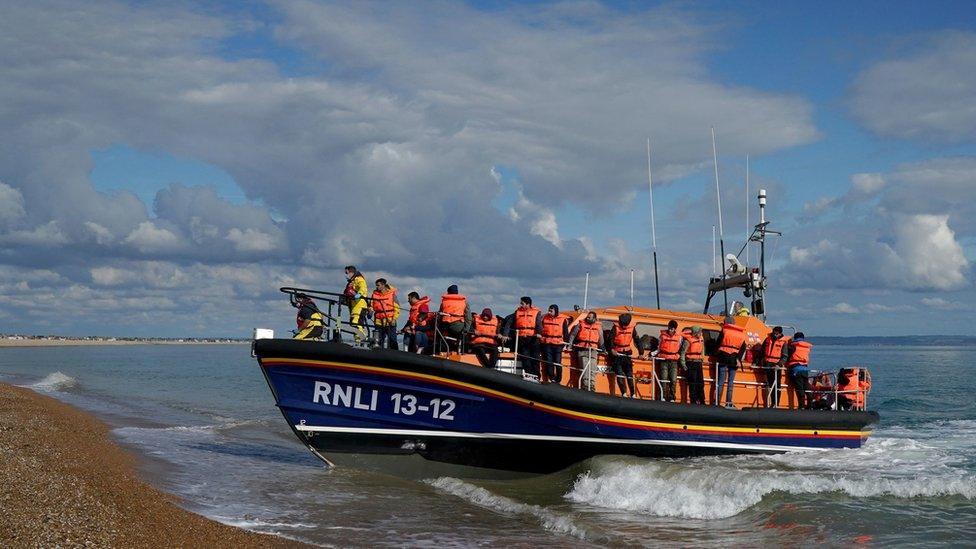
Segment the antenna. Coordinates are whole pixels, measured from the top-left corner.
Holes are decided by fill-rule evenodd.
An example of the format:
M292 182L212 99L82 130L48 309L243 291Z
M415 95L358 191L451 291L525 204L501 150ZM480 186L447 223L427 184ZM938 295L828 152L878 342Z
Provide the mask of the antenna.
M751 231L751 227L749 221L749 208L750 200L749 191L750 183L749 178L750 174L749 165L749 155L746 155L746 172L745 195L745 200L746 204L745 213L746 241L745 239L746 265L748 266L750 262L750 253L749 246Z
M589 276L590 278L589 272L586 272L585 281L583 301L583 306L584 312L587 308L588 289L589 283Z
M631 305L631 309L635 308L634 307L634 281L635 271L632 267L631 271L630 290Z
M647 142L648 176L649 196L652 239L652 250L656 297L657 308L661 309L660 298L657 259L656 232L655 224L651 167L650 142L648 137Z
M717 199L719 228L719 237L721 256L725 258L724 245L724 228L723 223L720 190L718 170L717 159L717 151L715 141L715 136L714 127L711 127L711 131L713 154L713 159ZM723 260L722 267L723 293L725 309L725 315L729 315L727 288L725 283L726 277L726 270L724 266L724 258Z

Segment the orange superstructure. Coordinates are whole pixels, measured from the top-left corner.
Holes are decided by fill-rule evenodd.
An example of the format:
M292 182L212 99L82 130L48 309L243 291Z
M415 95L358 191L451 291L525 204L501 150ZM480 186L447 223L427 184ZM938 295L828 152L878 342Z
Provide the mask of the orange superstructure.
M593 309L606 334L622 313L631 313L634 330L634 338L659 337L662 330L666 330L669 320L675 320L678 324L677 334L695 325L701 326L705 345L704 368L706 401L711 404L714 397L715 364L712 357L718 345L717 339L722 328L723 317L716 315L636 307L609 307ZM756 359L762 343L771 330L763 321L752 316L739 316L734 318L735 325L744 331L747 352L735 379L733 402L736 407L763 407L766 401L763 373L752 361ZM638 357L634 348L634 372L640 399L658 399L663 387L654 373L651 360ZM598 361L602 371L597 375L595 391L608 394L612 375L607 367L607 355L601 354ZM795 408L793 393L787 390L787 378L781 371L779 385L781 408ZM679 375L676 393L676 402L689 402L687 389L683 375ZM478 364L477 358L471 354L455 355L451 358L472 364ZM563 353L563 366L567 368L576 367L570 353ZM573 312L568 314L572 326L583 318L582 312ZM579 379L573 376L563 376L562 385L569 385L571 379ZM513 356L511 352L500 354L500 360L511 360Z

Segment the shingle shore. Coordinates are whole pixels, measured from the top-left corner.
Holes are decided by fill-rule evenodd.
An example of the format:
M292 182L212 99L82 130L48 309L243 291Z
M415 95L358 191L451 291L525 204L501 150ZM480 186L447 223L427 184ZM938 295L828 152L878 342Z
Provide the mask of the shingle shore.
M180 508L175 504L176 498L153 488L138 477L134 458L111 440L108 427L88 414L56 400L29 390L0 383L0 547L295 547L301 545L286 539L254 533L218 523Z

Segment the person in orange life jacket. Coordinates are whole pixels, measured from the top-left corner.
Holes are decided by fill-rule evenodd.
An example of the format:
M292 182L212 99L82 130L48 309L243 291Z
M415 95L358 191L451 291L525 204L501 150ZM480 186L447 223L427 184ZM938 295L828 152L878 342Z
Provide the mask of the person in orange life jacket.
M576 324L569 333L568 344L573 351L572 356L573 367L570 371L570 386L577 387L592 391L594 387L599 354L604 347L604 337L601 322L597 320L597 314L591 311L586 314L584 320Z
M798 408L810 408L811 400L807 392L809 388L809 360L812 344L805 341L805 335L801 332L797 332L794 336L792 341L787 345L787 361L788 375L792 381Z
M716 354L717 374L713 404L717 406L721 404L721 395L723 386L727 384L725 408L734 408L733 399L734 381L738 366L741 362L746 351L745 330L735 325L732 316L726 316L719 339L719 347Z
M499 319L495 316L490 308L485 308L480 314L473 317L470 344L469 350L474 353L483 367L494 369L497 364L499 353L498 344L503 338L499 333Z
M567 328L567 318L559 312L557 304L551 304L542 319L542 328L540 334L540 354L543 365L544 363L547 382L561 383L562 373L562 352L569 335Z
M427 335L425 331L417 329L418 316L422 313L426 316L429 311L429 297L425 296L421 297L417 292L413 291L407 295L410 306L409 316L406 323L400 332L404 335L404 344L409 352L415 353L427 346Z
M349 325L356 329L355 341L359 342L366 338L367 332L365 326L365 314L367 311L367 304L364 298L368 289L366 280L363 274L353 265L349 265L344 268L344 272L347 279L347 284L343 292L345 304L349 307L350 316Z
M704 344L701 327L697 325L683 331L679 355L680 368L684 371L690 403L705 405L703 370Z
M657 357L660 368L659 378L662 382L662 393L659 399L674 403L681 344L683 340L681 335L677 333L677 324L676 320L670 320L667 329L660 332Z
M779 382L780 372L784 367L787 359L786 346L790 339L784 337L782 327L776 325L762 343L762 368L766 393L770 396L767 400L767 407L779 407ZM775 386L775 390L771 389Z
M813 390L811 408L814 409L832 409L834 397L833 387L831 383L830 376L827 372L820 372L811 383L811 389Z
M427 312L418 312L417 319L413 328L414 332L418 336L416 353L421 354L429 355L433 354L433 343L435 334L434 330L437 317L437 313L429 311Z
M447 293L442 295L436 326L440 333L453 339L446 342L449 349L454 349L461 340L463 333L469 330L471 323L471 312L465 296L460 294L457 285L452 285L447 288Z
M513 327L518 338L517 342L519 358L523 371L532 375L539 376L539 336L542 330L542 315L540 310L532 305L532 298L524 295L520 300L520 304L512 316L511 324L506 325L504 331L508 334Z
M838 395L838 403L839 409L847 410L854 409L863 409L865 404L865 397L871 386L871 382L866 375L866 370L859 368L843 368L838 375L838 391L844 391Z
M396 326L400 311L396 289L389 284L385 278L380 278L375 281L375 288L371 297L371 306L378 339L378 346L382 348L386 344L390 349L398 350Z
M611 329L609 337L609 353L612 359L612 371L615 377L622 396L629 396L637 399L633 375L632 350L632 344L637 347L638 356L644 355L644 351L639 338L634 338L634 328L631 315L627 313L620 314L617 321ZM613 383L610 383L611 394L615 393Z

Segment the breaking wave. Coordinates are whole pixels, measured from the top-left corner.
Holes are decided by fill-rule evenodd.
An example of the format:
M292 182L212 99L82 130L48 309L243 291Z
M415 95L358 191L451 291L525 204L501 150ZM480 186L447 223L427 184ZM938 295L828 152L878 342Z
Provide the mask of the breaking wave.
M873 438L862 448L761 456L712 457L678 460L597 463L590 471L579 476L565 498L573 502L658 516L703 519L717 519L733 516L760 502L765 496L776 492L799 494L838 492L859 498L878 497L911 498L958 497L976 501L976 476L964 463L976 448L976 421L943 422L936 428L923 431L895 428L885 434L893 436Z
M49 374L41 380L27 386L34 390L49 392L59 391L63 391L77 386L79 381L59 371L57 371Z
M544 507L519 502L509 498L495 494L484 488L450 477L441 477L436 479L423 481L441 491L463 499L480 507L493 511L509 514L530 516L538 520L545 529L554 532L568 535L584 540L588 538L585 530L574 523L570 516L554 512Z

